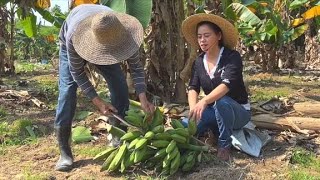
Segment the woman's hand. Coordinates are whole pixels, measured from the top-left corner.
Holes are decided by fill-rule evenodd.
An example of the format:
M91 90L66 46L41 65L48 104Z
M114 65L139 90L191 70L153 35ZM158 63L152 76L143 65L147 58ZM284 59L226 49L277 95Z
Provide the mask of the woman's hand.
M199 121L201 118L203 112L207 106L207 105L206 101L202 99L203 100L200 100L193 108L192 106L192 110L191 108L189 114L189 119L196 119L194 120Z
M117 109L111 105L112 104L107 103L99 97L95 97L92 101L93 103L99 110L102 114L107 116L110 115L112 114L110 113L117 113Z

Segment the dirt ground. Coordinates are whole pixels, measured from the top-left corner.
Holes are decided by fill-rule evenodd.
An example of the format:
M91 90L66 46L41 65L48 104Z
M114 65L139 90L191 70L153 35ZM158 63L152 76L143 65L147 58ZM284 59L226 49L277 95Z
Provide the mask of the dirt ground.
M73 144L72 146L75 158L74 168L69 172L60 172L54 171L55 164L59 157L59 154L53 130L53 125L55 110L45 110L31 105L26 108L26 104L22 102L18 103L13 103L9 101L1 101L0 104L8 110L10 115L7 119L8 122L22 117L32 119L39 129L42 129L43 135L34 142L18 146L6 146L0 156L0 179L96 179L153 179L157 178L155 173L148 171L130 171L124 174L109 174L105 172L100 172L101 162L96 162L92 160L94 153L90 152L90 148L101 149L105 147L106 141L105 136L97 136L101 138L94 142L79 144ZM234 149L232 151L232 158L230 162L226 163L214 159L210 162L204 163L194 168L191 172L187 173L178 172L172 177L168 177L168 179L188 179L192 180L197 179L201 180L205 179L209 180L216 179L226 180L243 179L257 179L261 180L276 179L289 179L290 166L289 161L291 150L298 144L294 144L287 139L283 133L276 131L268 131L272 138L271 142L263 148L260 157L254 158L247 155ZM320 138L318 137L309 141L300 140L298 145L307 148L311 146L315 149L320 147ZM86 101L78 105L83 108L87 108Z
M0 179L135 179L138 177L157 177L151 172L141 172L137 174L133 172L124 174L108 174L100 171L101 162L93 162L92 156L84 155L80 153L75 153L75 162L73 171L65 173L53 171L55 164L59 157L58 150L53 132L53 127L54 111L39 111L24 115L27 117L37 118L36 124L47 127L47 135L38 139L36 143L13 147L6 147L4 155L0 155ZM254 158L244 154L234 149L232 152L232 160L227 163L221 162L217 160L202 164L189 173L178 173L173 177L167 179L231 179L288 179L288 160L286 158L291 149L292 145L285 140L280 133L274 132L273 139L267 146L263 148L260 158ZM87 147L104 146L105 140L95 142L85 143L72 146L74 151ZM317 146L320 141L317 138Z

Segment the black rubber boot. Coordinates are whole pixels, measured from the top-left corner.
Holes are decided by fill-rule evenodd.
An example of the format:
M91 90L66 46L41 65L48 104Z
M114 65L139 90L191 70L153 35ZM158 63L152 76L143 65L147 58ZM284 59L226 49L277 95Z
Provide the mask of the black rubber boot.
M68 171L72 169L73 159L73 157L69 141L70 140L71 132L71 127L56 127L55 130L59 146L60 154L60 158L58 161L56 165L55 170L60 171Z

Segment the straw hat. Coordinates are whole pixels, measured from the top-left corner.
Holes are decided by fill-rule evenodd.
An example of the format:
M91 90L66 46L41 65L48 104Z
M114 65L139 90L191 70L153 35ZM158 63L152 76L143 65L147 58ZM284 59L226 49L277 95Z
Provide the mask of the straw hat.
M74 48L79 55L86 60L91 63L99 65L108 65L118 63L122 61L126 60L139 50L141 44L143 40L143 28L139 21L135 18L127 14L110 11L111 12L104 12L92 15L80 22L75 31L72 38Z
M203 21L208 21L213 23L220 27L222 31L223 37L222 36L223 41L223 45L231 49L233 49L236 45L239 37L237 29L228 21L225 19L221 17L216 15L203 13L199 13L188 17L188 18L183 21L182 26L182 32L186 40L194 47L199 48L197 37L197 24Z

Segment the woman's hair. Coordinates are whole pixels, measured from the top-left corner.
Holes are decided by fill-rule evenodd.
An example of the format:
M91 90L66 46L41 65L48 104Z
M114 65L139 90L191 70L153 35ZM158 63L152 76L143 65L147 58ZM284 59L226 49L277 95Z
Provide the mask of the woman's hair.
M198 31L198 28L203 25L206 25L213 31L217 34L221 33L222 37L221 40L219 40L219 44L218 44L221 48L223 45L222 38L223 38L222 29L221 31L220 27L213 23L208 21L203 21L199 23L198 23L196 27L196 31Z

